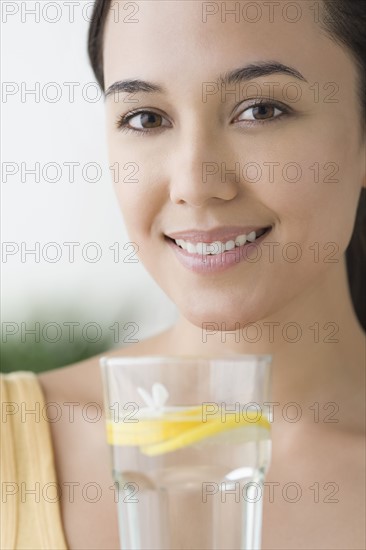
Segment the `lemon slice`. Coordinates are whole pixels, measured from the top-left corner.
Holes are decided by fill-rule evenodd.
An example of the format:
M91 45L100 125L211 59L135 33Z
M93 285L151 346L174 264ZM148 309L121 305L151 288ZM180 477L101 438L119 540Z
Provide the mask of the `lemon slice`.
M223 420L219 414L210 417L206 422L202 422L202 406L183 410L164 412L163 416L153 418L149 417L141 418L136 422L115 422L107 419L107 440L109 444L116 445L139 446L142 453L149 456L154 456L175 450L215 436L214 440L218 442L232 441L233 429L235 433L235 441L239 440L243 442L247 440L254 440L268 438L270 423L264 416L257 420L257 412L247 412L245 418L240 418L239 423L235 418L231 418ZM228 438L223 438L222 432L227 432L229 429ZM245 429L245 433L241 430L236 430L240 427ZM218 434L222 435L218 439Z
M122 421L116 422L112 421L111 419L107 420L107 440L109 444L116 445L126 445L131 446L151 444L166 440L180 434L181 432L197 426L202 423L202 406L182 410L175 408L165 411L163 416L156 417L144 416L135 419L138 421L128 422Z
M111 421L107 421L107 440L109 444L116 445L126 445L130 446L145 445L156 443L172 438L178 435L183 431L189 430L201 424L201 421L173 421L165 420L141 420L137 423L128 425L128 427L122 423L115 423Z
M151 444L147 444L140 447L142 453L149 456L154 456L165 453L174 451L193 444L202 440L216 435L228 430L232 430L236 431L239 427L243 428L245 425L245 431L251 431L250 439L256 440L258 432L258 427L265 428L265 432L269 438L269 429L270 425L267 419L262 417L254 425L253 420L257 417L256 413L252 414L252 420L248 420L251 416L248 412L245 418L236 423L235 419L230 419L224 422L219 419L207 422L186 430L176 436L159 443ZM249 438L244 436L240 434L243 442ZM263 431L261 437L263 440Z

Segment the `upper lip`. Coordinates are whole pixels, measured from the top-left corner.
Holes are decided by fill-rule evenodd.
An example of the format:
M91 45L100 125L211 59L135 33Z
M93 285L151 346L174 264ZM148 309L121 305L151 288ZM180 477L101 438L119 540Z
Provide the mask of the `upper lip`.
M205 242L209 243L216 241L226 242L230 240L234 240L237 236L244 234L247 235L253 231L258 232L261 230L270 228L270 225L253 225L249 226L223 226L207 230L190 229L179 231L166 233L166 236L174 240L181 239L192 243Z

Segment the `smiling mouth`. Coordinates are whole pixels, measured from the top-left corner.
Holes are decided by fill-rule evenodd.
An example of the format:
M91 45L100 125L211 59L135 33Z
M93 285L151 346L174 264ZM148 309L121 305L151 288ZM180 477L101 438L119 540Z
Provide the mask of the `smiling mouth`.
M206 255L211 255L213 256L221 254L227 251L233 250L255 242L260 238L271 231L272 227L266 227L256 231L252 231L247 234L238 234L236 237L225 242L221 241L203 242L194 243L181 239L175 239L165 236L165 238L174 243L182 249L191 254Z

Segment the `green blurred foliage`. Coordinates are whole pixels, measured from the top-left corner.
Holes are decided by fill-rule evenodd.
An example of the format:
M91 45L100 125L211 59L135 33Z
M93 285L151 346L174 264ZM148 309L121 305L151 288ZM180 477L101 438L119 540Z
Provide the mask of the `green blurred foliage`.
M72 342L58 342L54 343L40 342L9 342L0 344L0 350L1 366L0 371L5 373L20 370L32 371L37 373L71 364L105 352L113 346L110 340L93 343L89 343L83 340Z
M57 336L56 330L52 331L50 327L48 339L42 336L42 328L51 321L43 321L47 315L31 316L41 325L40 336L27 334L20 329L13 335L3 333L0 346L0 371L6 373L19 370L31 371L38 373L71 364L105 352L114 347L113 336L112 332L102 327L100 339L92 343L96 331L90 330L90 336L84 337L80 328L74 332L74 338L70 338L70 332L61 324L68 319L79 319L81 328L87 322L80 321L80 315L67 315L52 321L58 323L62 327L61 336L56 342L49 341ZM36 321L27 319L26 325L29 329L36 327ZM20 322L16 324L20 327Z

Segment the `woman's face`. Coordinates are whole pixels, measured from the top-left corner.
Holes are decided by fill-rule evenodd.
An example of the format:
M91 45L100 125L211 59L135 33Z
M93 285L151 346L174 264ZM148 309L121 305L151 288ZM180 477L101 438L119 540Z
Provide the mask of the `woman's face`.
M104 50L105 88L124 80L145 81L153 86L132 84L106 98L107 132L114 185L130 239L139 246L138 256L160 286L176 304L183 316L196 325L211 321L224 323L224 330L276 315L286 305L324 280L332 270L337 269L351 237L359 195L365 174L364 150L360 135L360 109L357 96L357 75L354 62L346 50L329 39L314 20L317 15L306 0L270 8L268 2L254 2L246 12L246 2L156 1L114 2L106 24ZM205 256L198 242L209 243L215 241L229 243L223 254ZM300 74L261 72L268 63L287 66ZM258 72L242 71L227 83L218 80L229 73L256 64L262 65ZM180 232L191 245L185 251L166 236ZM270 228L256 244L240 239L240 235L260 234L264 228ZM127 115L124 128L117 127L117 121ZM208 251L219 251L219 244L207 246ZM235 14L225 13L235 5L240 8ZM146 112L128 116L138 109Z

